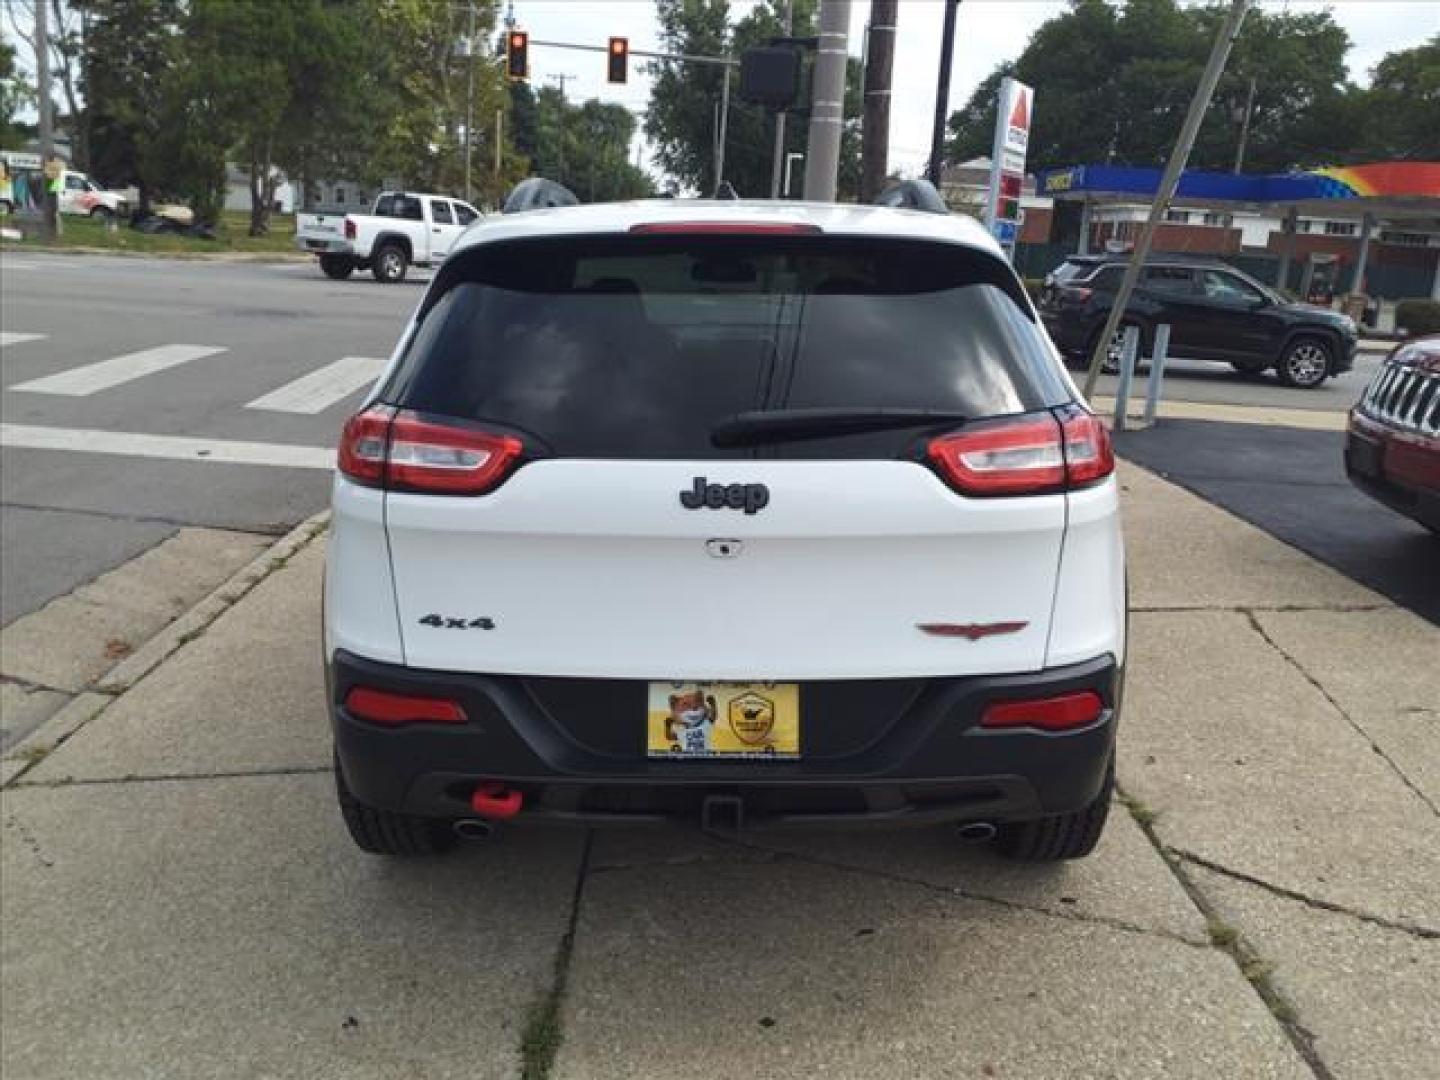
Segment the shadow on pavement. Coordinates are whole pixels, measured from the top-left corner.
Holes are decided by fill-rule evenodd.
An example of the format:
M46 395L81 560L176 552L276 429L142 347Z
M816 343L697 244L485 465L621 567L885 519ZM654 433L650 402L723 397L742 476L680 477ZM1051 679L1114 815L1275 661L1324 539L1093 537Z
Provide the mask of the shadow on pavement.
M1116 434L1116 448L1124 457L1180 485L1322 561L1436 624L1440 624L1440 541L1420 525L1379 505L1353 488L1345 476L1342 459L1344 433L1205 421L1167 420L1153 429Z

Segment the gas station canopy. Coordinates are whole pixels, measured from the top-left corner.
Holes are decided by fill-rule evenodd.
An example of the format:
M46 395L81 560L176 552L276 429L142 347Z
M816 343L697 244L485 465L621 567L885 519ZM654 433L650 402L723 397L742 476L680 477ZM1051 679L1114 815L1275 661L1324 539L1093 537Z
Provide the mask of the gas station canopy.
M1440 219L1440 162L1399 161L1326 168L1281 174L1249 175L1188 170L1181 174L1174 205L1236 204L1254 207L1283 205L1311 215L1342 218L1368 215L1384 219L1421 218ZM1036 193L1058 199L1103 203L1151 200L1158 190L1162 169L1088 163L1040 172Z

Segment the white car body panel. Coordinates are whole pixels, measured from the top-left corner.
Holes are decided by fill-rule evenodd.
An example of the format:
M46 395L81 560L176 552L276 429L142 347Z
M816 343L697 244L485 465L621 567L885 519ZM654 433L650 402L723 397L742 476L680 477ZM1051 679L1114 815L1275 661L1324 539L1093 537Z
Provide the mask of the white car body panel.
M376 492L337 480L327 594L327 649L436 670L582 677L817 680L1020 673L1105 656L1123 660L1125 625L1124 565L1115 479L1072 494L981 499L957 495L929 469L913 462L780 460L691 461L547 459L527 463L493 492L480 498ZM463 233L431 290L442 288L457 254L483 244L548 236L622 233L639 223L709 221L791 222L819 226L826 234L915 239L961 245L1003 258L993 239L969 217L829 204L660 201L533 211L488 219ZM714 483L766 483L771 501L762 513L682 508L677 495L701 475ZM933 636L917 628L922 623L1026 623L1022 630L977 639ZM428 615L494 622L494 629L434 627L419 622ZM705 545L716 538L742 541L738 556L717 559ZM383 386L416 326L412 319L378 388Z
M674 462L553 460L526 465L489 497L464 499L392 492L386 511L406 660L413 667L456 671L636 678L798 679L869 678L1039 670L1043 665L1065 510L1063 495L1016 499L965 499L917 463L878 461L790 461ZM682 508L678 496L700 474L717 483L765 483L771 501L762 513ZM1024 622L1022 631L974 640L923 633L919 623ZM495 630L465 632L420 623L429 615L494 619ZM713 539L739 543L735 557L714 557L706 546Z
M415 196L422 204L423 220L418 220L371 214L313 212L299 212L296 216L296 244L301 250L318 254L346 254L362 260L370 258L377 241L382 236L404 236L411 245L411 263L423 266L442 261L467 228L454 219L453 206L465 206L479 216L479 211L455 198L425 194ZM451 222L437 220L434 205L436 200L452 206ZM352 239L345 236L346 221L353 222L355 235Z

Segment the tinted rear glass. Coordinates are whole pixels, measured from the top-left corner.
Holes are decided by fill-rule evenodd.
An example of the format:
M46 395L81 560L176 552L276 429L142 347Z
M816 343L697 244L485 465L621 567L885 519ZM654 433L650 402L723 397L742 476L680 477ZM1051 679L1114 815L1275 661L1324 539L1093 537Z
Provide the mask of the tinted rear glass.
M402 194L388 194L380 197L377 201L374 212L375 216L397 218L411 220L423 220L423 212L419 197Z
M825 457L892 457L918 436L914 429L741 449L715 449L709 431L723 419L748 409L918 407L980 417L1027 412L1068 401L1071 395L1030 316L1009 269L990 256L947 245L830 238L646 237L527 241L488 245L448 262L398 373L382 393L383 400L417 410L481 421L519 432L555 455L604 458Z

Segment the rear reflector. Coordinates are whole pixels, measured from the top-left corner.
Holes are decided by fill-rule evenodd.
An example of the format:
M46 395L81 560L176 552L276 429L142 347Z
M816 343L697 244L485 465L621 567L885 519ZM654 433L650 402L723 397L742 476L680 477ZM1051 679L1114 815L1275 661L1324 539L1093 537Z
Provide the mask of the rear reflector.
M1032 728L1049 731L1064 730L1086 726L1098 720L1105 708L1099 695L1091 691L1081 691L1048 698L1018 701L996 702L987 707L982 717L981 726L985 728Z
M495 433L461 423L423 418L411 411L398 411L384 405L372 407L349 419L342 434L337 463L342 474L359 483L388 490L472 496L491 492L513 469L524 450L521 440L513 436Z
M388 726L399 726L416 723L463 723L467 720L463 708L456 702L442 699L399 694L366 687L354 687L347 693L344 704L346 711L356 718Z
M679 222L656 222L634 224L628 231L633 234L670 235L814 235L823 233L818 226L806 223L718 221L683 221Z
M1058 418L1048 413L967 424L962 430L930 441L926 456L942 477L960 493L975 496L1034 495L1081 488L1101 481L1114 471L1114 454L1108 431L1094 415L1075 409Z

